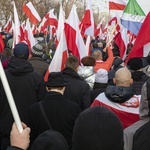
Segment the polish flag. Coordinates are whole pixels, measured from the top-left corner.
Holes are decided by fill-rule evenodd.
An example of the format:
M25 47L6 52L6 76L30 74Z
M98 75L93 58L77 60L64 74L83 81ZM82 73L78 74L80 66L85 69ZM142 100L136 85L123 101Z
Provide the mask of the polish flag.
M95 24L95 30L94 34L95 38L97 36L99 36L101 40L102 38L102 34L103 36L102 30L102 26L103 20L101 20L99 24L96 26Z
M10 32L12 25L12 17L11 14L7 22L4 27L4 29L8 34Z
M2 53L4 49L4 42L2 38L2 35L0 33L0 53Z
M54 14L54 9L51 10L46 14L42 20L42 21L39 27L39 32L40 32L44 33L48 26L55 26L56 29L58 26L58 22L57 18Z
M116 16L118 17L116 18L121 17L122 14L124 9L125 9L126 5L126 2L123 0L109 0L109 10L112 16Z
M49 66L48 70L45 75L44 78L45 83L48 79L48 76L50 72L57 72L63 70L65 68L65 64L68 57L68 50L67 46L66 39L64 31L63 30L60 41L57 48L52 60Z
M120 52L120 56L124 61L126 57L127 46L129 42L129 35L127 33L127 29L123 27L122 28L115 37L114 39L116 43L119 48Z
M22 8L25 13L30 20L31 23L36 25L37 24L41 21L41 19L38 13L31 2L27 3L27 4L22 7L24 8Z
M31 28L33 35L37 34L38 32L37 26L33 24Z
M87 54L87 53L85 49L85 45L82 38L79 28L79 19L76 11L76 7L77 6L73 5L72 9L68 18L65 25L65 32L66 36L67 44L68 49L72 52L72 54L79 58L79 60L88 55Z
M62 6L61 4L60 7L59 13L58 24L58 28L56 32L57 36L57 41L59 42L62 34L63 32L62 31L64 30L65 16Z
M14 38L13 43L13 49L14 47L14 46L20 42L21 40L21 27L18 15L15 3L14 1L10 2L12 3L14 11L13 10L14 14L14 19L13 34L13 40Z
M146 17L139 31L134 44L131 51L130 51L127 61L131 58L138 57L145 57L149 54L150 50L150 30L149 26L150 18L150 12L149 12Z
M34 45L37 44L37 43L33 35L32 30L30 24L29 19L28 17L26 24L25 31L24 32L25 40L27 43L30 49L31 50Z
M94 36L94 21L92 9L91 4L91 0L88 0L88 2L86 10L85 9L84 17L83 17L79 26L81 31L81 34L84 35L85 34L90 36Z
M109 109L115 113L119 118L122 123L123 127L126 128L132 124L138 121L139 119L139 113L140 97L142 96L138 95L135 95L129 100L123 103L116 103L109 100L107 98L104 93L100 93L102 94L99 94L93 102L91 106L93 107L96 106L103 106Z

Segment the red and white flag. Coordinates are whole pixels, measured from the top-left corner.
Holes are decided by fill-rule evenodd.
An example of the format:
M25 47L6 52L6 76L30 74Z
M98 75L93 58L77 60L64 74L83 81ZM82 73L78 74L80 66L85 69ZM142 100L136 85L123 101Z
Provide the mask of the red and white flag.
M57 72L63 70L65 68L65 64L68 57L68 50L67 46L66 39L64 31L63 30L60 41L57 47L56 51L50 64L48 70L45 75L44 77L44 81L47 81L48 80L48 76L50 72Z
M104 93L100 93L102 94L99 94L93 102L91 106L93 107L96 106L103 106L109 109L115 113L119 118L122 123L124 128L125 128L138 121L139 119L139 111L140 99L140 95L136 95L134 96L129 100L123 103L118 103L112 102L109 100L107 98Z
M4 29L8 34L11 30L12 24L12 17L11 14L7 22L4 27Z
M22 7L24 8L22 8L25 13L30 20L31 23L36 25L37 24L41 21L41 19L38 13L31 2L27 3L27 4Z
M95 38L97 36L99 36L101 40L103 36L102 30L102 26L103 20L101 20L99 24L96 26L95 24L95 29L94 34Z
M39 27L39 32L40 32L44 33L48 26L54 26L56 29L58 26L58 22L57 18L54 14L54 9L51 9L44 17L42 20L42 21Z
M88 0L87 6L85 11L84 14L84 15L79 26L80 28L81 34L83 35L86 34L84 35L94 36L94 21L92 9L91 2L91 0Z
M4 49L4 45L5 47L4 42L2 38L2 35L0 33L0 53L2 53Z
M62 6L61 4L60 6L59 14L58 23L58 28L56 32L57 34L57 40L59 43L61 36L61 35L63 32L62 31L64 30L65 16Z
M119 48L120 52L120 56L124 61L126 57L127 46L129 42L129 35L127 33L127 29L123 27L122 28L115 37L115 39L114 37L115 42Z
M30 24L29 19L27 19L26 25L24 33L25 40L27 43L30 49L31 50L33 46L37 43L33 35L32 30Z
M18 15L15 3L14 1L10 2L12 3L14 11L13 10L14 14L14 19L13 34L13 47L21 41L21 27Z
M150 30L149 26L150 20L150 12L149 12L146 17L139 31L134 44L130 52L127 60L131 59L129 58L140 57L145 57L149 54L150 50Z
M126 6L126 2L123 0L109 0L109 9L111 16L121 17L122 14L124 9Z
M68 18L65 25L65 32L66 36L67 44L68 49L72 52L72 54L79 58L79 60L86 56L87 56L87 51L85 49L85 45L79 29L79 19L76 11L76 7L77 6L73 5L72 9Z

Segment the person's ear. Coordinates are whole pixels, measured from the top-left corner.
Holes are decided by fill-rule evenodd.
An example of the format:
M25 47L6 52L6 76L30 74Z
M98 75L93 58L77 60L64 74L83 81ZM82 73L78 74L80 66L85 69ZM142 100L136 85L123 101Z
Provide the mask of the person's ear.
M113 78L113 83L116 84L116 80L117 79Z
M130 85L134 84L133 83L133 79L131 77L130 81Z

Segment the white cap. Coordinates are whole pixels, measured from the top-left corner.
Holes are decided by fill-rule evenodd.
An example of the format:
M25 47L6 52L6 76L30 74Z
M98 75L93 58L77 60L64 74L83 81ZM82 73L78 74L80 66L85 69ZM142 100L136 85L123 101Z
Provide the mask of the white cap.
M104 69L98 69L96 74L95 77L95 82L100 83L107 83L108 81L108 72Z

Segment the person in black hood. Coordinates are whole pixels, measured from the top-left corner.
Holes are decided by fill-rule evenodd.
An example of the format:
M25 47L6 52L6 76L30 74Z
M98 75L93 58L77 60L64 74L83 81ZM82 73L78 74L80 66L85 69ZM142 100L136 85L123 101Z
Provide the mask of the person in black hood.
M76 121L73 134L73 150L123 150L123 144L124 146L123 137L123 128L119 119L113 112L106 108L104 107L98 106L96 107L88 108L80 114Z
M120 69L116 71L115 75L114 82L116 85L108 85L104 93L99 94L92 104L92 106L104 106L110 109L118 115L124 127L125 128L139 120L139 111L140 95L135 95L135 92L131 85L133 81L131 77L131 72L126 68L120 68Z
M10 58L8 65L8 67L5 71L6 75L12 94L14 98L15 103L18 110L21 121L25 122L29 127L30 125L29 110L29 106L34 103L40 100L46 95L46 91L45 87L42 82L43 82L41 77L37 74L35 73L33 68L31 64L27 61L29 55L29 51L28 47L25 43L21 42L15 46L13 54L15 55ZM0 83L0 133L0 137L2 142L1 145L1 150L5 150L9 144L9 142L11 127L14 121L13 118L7 99L4 89L1 82Z
M79 65L79 61L77 57L75 56L70 56L66 61L66 68L63 70L62 71L63 76L66 81L70 82L70 83L66 88L64 94L65 97L71 101L76 103L80 106L81 110L83 110L89 107L90 107L91 103L90 94L90 88L88 84L82 79L81 79L77 73L77 72Z
M31 150L69 150L68 144L67 143L64 137L58 132L54 130L48 130L42 133L36 138L31 147Z

